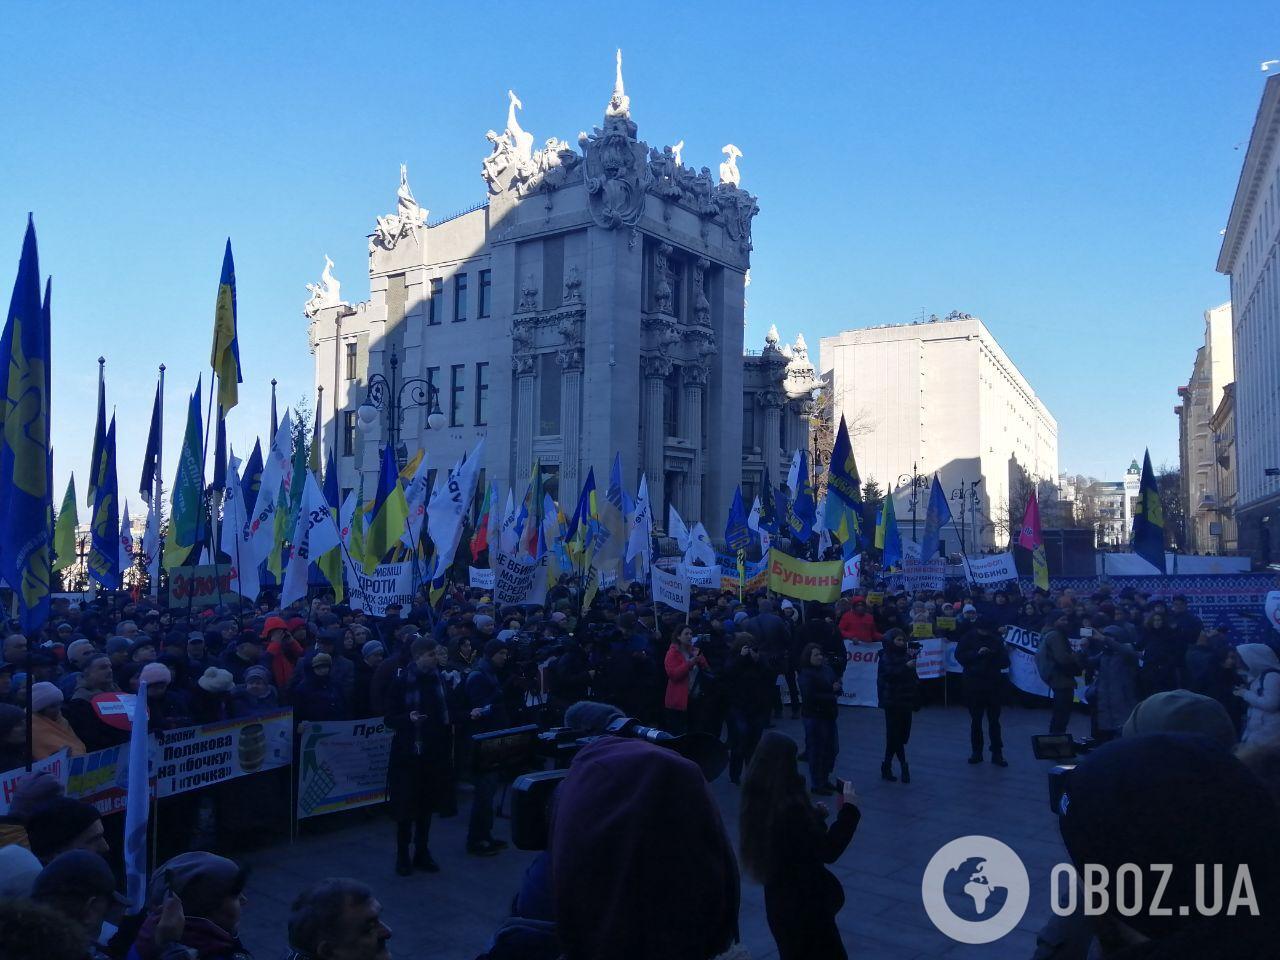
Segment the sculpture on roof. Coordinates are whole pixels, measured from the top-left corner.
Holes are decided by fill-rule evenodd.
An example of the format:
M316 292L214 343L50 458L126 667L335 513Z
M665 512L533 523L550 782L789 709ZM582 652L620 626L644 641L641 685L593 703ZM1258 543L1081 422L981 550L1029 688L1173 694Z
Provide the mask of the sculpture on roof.
M609 229L625 226L635 227L643 213L645 197L653 182L645 146L636 140L636 125L630 118L630 101L625 93L621 71L621 55L619 50L617 60L617 73L613 93L606 109L603 128L595 127L591 135L580 134L579 144L584 156L584 177L590 210L596 224Z
M370 252L377 245L388 251L394 250L400 240L411 235L418 242L418 229L426 224L427 212L417 202L408 183L407 165L402 163L400 167L400 181L397 191L397 207L395 213L376 218L375 233L370 245Z
M325 264L319 284L308 283L305 285L310 295L304 306L304 315L308 318L313 318L323 309L341 304L341 283L333 276L332 269L335 263L325 254Z
M726 159L719 166L720 184L728 184L734 187L740 186L740 172L737 166L737 161L742 155L741 151L733 144L728 144L722 147L722 152L726 155Z

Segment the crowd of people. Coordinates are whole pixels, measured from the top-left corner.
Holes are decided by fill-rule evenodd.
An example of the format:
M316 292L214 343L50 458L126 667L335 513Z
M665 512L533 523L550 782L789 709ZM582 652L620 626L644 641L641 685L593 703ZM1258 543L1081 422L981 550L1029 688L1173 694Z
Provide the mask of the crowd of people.
M382 717L393 734L387 788L398 875L441 870L429 847L433 816L457 813L460 780L473 783L465 851L476 857L497 857L508 844L493 833L499 773L473 762L473 737L524 723L555 726L572 703L593 699L674 734L704 734L727 744L729 780L742 790L738 856L697 766L651 744L605 739L580 751L557 795L547 855L557 868L527 882L542 887L495 937L489 957L712 957L736 955L740 870L764 886L767 917L783 958L844 957L835 919L844 895L827 867L848 847L861 816L853 787L833 779L839 748L837 716L850 645L879 650L877 693L884 720L883 779L910 784L907 754L913 715L934 695L917 674L921 632L953 639L970 719L970 762L1008 766L1000 722L1002 706L1012 697L1006 634L1016 626L1041 634L1036 666L1053 695L1048 731L1066 731L1078 686L1085 687L1094 757L1112 756L1109 740L1137 742L1149 736L1207 734L1242 757L1229 758L1233 777L1255 780L1271 804L1280 763L1272 743L1280 728L1280 661L1265 643L1232 644L1226 624L1204 625L1181 599L1102 589L1088 597L965 587L912 595L867 579L864 591L831 605L723 591L696 591L689 614L655 606L642 588L603 590L586 610L568 579L550 590L544 607L500 607L480 590L453 588L435 608L422 601L374 618L324 596L281 611L269 603L194 611L105 599L82 605L60 600L43 632L4 638L0 671L0 770L16 769L65 749L73 756L123 743L131 734L100 708L100 695L147 689L149 729L162 730L291 708L296 723ZM237 937L245 874L233 860L189 846L235 852L227 830L259 776L222 785L232 803L211 803L208 795L176 796L193 828L159 852L145 912L121 917L121 818L64 796L47 774L24 777L0 829L0 945L8 949L19 931L51 930L39 956L231 958L250 955ZM328 880L299 897L288 925L298 957L383 957L390 934L371 889L355 880ZM673 857L682 861L681 890L699 889L700 915L682 924L665 892ZM645 799L667 809L681 795L681 825L657 827ZM591 865L609 851L637 868L621 878ZM787 711L804 726L803 746L771 728ZM594 906L589 917L574 896L589 888ZM700 849L698 871L688 873L688 849ZM1063 820L1069 852L1081 836ZM104 921L116 934L101 944Z

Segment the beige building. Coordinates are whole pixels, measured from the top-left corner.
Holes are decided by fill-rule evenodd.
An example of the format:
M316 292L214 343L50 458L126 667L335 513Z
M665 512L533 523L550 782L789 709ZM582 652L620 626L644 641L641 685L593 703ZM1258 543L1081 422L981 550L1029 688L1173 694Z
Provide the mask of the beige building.
M667 502L674 503L687 521L704 520L714 535L722 526L745 466L753 480L767 467L776 483L783 449L806 444L813 372L799 342L785 356L776 341L748 359L744 354L744 294L757 201L742 185L738 147L725 145L717 176L683 158L683 141L659 148L639 140L619 56L613 91L593 132L579 134L574 144L552 137L541 148L520 122L521 101L508 90L505 130L487 132L490 155L475 158L486 198L463 212L434 220L415 198L403 166L394 212L377 218L369 242L369 300L349 305L329 263L306 305L326 449L335 444L343 491L362 481L371 497L379 447L391 441L403 457L425 447L432 469L446 469L484 438L484 478L522 494L535 460L548 476L548 490L570 509L590 467L603 492L616 450L621 453L624 482L632 492L646 473L655 519L665 526Z
M1233 465L1236 481L1235 515L1240 549L1264 565L1280 561L1280 75L1273 75L1266 81L1224 234L1216 269L1230 278L1235 379L1234 402L1235 431Z
M1231 303L1226 303L1204 312L1204 343L1197 351L1190 380L1177 390L1182 402L1174 409L1179 418L1180 473L1186 521L1186 542L1179 545L1187 551L1202 553L1224 553L1227 540L1235 541L1234 523L1225 509L1224 477L1220 459L1227 438L1213 428L1213 420L1228 387L1234 380Z
M962 313L953 314L916 323L849 330L821 340L819 371L830 377L833 414L855 425L853 445L861 475L896 493L895 508L903 533L911 528L912 470L928 479L936 472L949 495L979 480L977 503L968 502L966 521L968 545L1002 545L1008 541L1011 497L1025 496L1025 482L1055 481L1058 475L1058 441L1056 421L980 319ZM922 531L928 493L927 486L916 497L916 537ZM948 549L959 544L956 532L946 531ZM959 511L958 495L952 505L953 514Z

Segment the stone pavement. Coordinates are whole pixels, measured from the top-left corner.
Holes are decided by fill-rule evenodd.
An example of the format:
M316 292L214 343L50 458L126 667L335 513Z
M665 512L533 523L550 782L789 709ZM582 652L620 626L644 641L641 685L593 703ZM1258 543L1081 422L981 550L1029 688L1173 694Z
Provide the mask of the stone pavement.
M847 901L838 918L850 956L862 960L929 958L1030 958L1036 930L1049 915L1048 886L1050 867L1066 858L1047 799L1046 772L1051 764L1033 759L1029 737L1047 729L1048 711L1005 708L1004 729L1010 768L968 764L968 714L960 707L931 706L917 713L909 751L913 784L889 783L878 779L884 725L880 710L842 707L837 775L855 783L864 816L852 844L832 869L844 885ZM462 851L469 795L463 792L460 816L435 822L431 847L444 872L401 879L393 873L393 826L382 815L369 811L318 819L295 841L246 854L252 869L243 932L245 942L260 960L278 957L285 947L288 907L294 895L308 883L324 876L359 877L375 889L394 934L392 956L421 960L471 960L483 950L507 911L524 869L534 854L511 850L489 860L469 857ZM933 927L922 907L920 885L925 864L944 843L969 834L984 834L1007 842L1025 862L1032 882L1030 906L1016 931L992 945L966 946L951 941ZM743 879L741 932L754 960L777 958L765 918L762 888ZM712 787L736 846L738 801L736 790L723 775ZM786 720L779 728L803 741L799 722ZM1072 720L1072 733L1085 736L1088 720L1079 714ZM495 834L506 837L506 824L499 819Z

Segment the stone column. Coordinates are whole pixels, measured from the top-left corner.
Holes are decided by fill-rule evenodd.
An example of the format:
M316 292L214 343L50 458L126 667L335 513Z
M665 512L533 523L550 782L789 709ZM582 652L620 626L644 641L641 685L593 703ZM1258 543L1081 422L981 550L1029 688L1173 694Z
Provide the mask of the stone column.
M708 364L703 363L685 365L683 373L683 407L681 419L686 426L685 435L691 446L693 455L688 476L684 488L684 500L689 522L701 520L703 500L702 489L704 467L702 426L704 393L709 372Z
M758 395L758 401L764 412L764 420L762 442L763 462L771 483L776 485L786 478L780 475L780 441L781 409L785 399L775 391L770 390Z
M532 469L534 421L534 386L535 356L514 356L513 361L513 369L516 379L516 391L517 401L515 474L512 484L517 486L526 481Z
M671 360L660 355L641 356L642 393L641 420L644 438L643 453L643 469L648 479L648 488L655 526L665 530L666 524L666 506L664 500L665 479L664 394L664 380L671 372L673 365Z
M559 351L557 358L562 375L560 410L562 449L560 493L562 503L575 502L581 487L580 469L581 414L582 372L583 352L581 347L569 347Z

